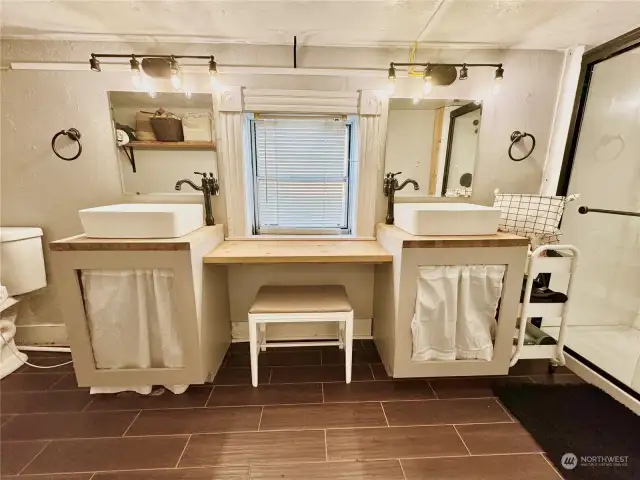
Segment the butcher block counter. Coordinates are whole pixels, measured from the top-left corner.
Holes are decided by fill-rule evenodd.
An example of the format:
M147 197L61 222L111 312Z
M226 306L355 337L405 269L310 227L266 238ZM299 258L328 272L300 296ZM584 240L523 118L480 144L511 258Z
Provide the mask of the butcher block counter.
M203 260L205 264L241 264L326 263L350 263L373 264L388 263L392 262L392 255L375 241L371 240L340 240L292 240L284 239L282 240L240 240L226 241L204 256Z

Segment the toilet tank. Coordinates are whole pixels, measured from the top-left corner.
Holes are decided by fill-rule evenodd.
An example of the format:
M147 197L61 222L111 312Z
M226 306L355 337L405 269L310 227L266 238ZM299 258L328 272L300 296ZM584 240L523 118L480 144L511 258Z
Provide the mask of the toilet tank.
M0 227L0 283L6 287L10 296L23 294L46 286L46 279L41 236L44 234L40 228L24 227Z

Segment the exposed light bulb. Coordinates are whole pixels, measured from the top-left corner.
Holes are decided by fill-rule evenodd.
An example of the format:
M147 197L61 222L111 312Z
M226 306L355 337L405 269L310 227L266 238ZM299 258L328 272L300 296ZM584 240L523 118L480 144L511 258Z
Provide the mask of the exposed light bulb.
M425 76L424 81L423 89L422 91L423 97L429 95L431 92L433 87L432 83L432 79L431 75L427 75L429 76Z
M131 70L132 74L132 84L136 90L143 90L143 83L141 75L140 65L134 54L130 61Z
M387 92L389 96L394 96L395 92L396 70L392 62L388 70L388 75Z
M180 70L177 62L175 58L171 57L170 64L170 68L171 76L170 78L173 88L177 91L181 89L182 83L180 75Z
M459 75L459 80L466 80L468 77L468 69L465 63L462 67L460 70Z
M147 85L146 85L148 93L151 98L155 98L157 94L154 81L151 77L147 76L145 79Z
M181 89L182 83L179 73L180 72L176 72L171 74L171 81L173 88L177 91Z
M492 89L492 93L495 95L499 93L501 91L503 78L504 74L504 70L501 65L495 71L494 81Z
M494 79L494 81L492 87L492 94L495 95L499 94L501 92L502 86L502 78L498 79Z
M137 90L143 90L143 82L141 74L139 70L132 70L132 81L133 87Z
M212 90L216 91L220 89L221 85L217 76L217 73L215 74L210 73L210 85L212 89Z
M388 81L387 85L386 90L389 96L393 96L395 93L395 78L389 78Z
M211 56L209 62L209 67L210 83L212 90L216 91L220 89L221 85L218 78L217 64L213 56Z

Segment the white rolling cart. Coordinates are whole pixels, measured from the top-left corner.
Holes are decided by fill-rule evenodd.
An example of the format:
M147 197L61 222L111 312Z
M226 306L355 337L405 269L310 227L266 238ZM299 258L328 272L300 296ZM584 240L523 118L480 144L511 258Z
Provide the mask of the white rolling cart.
M563 350L566 338L568 313L571 307L573 298L572 291L573 281L579 258L579 252L577 248L571 245L544 245L535 249L531 254L528 267L526 284L518 322L517 341L513 347L510 366L514 366L520 359L551 359L550 369L552 372L555 367L566 365ZM530 300L534 280L541 273L547 273L569 275L569 280L567 290L567 300L563 303L534 303ZM555 345L525 345L525 338L528 322L535 317L557 317L561 319L559 334ZM562 252L564 256L554 257L549 257L541 255L550 250Z

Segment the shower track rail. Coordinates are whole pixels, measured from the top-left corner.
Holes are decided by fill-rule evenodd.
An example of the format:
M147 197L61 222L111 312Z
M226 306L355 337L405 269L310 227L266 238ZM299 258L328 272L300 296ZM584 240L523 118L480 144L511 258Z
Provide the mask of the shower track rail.
M640 213L626 211L614 210L600 209L590 208L586 206L581 206L578 210L579 214L596 213L601 213L614 215L629 216L640 217Z

